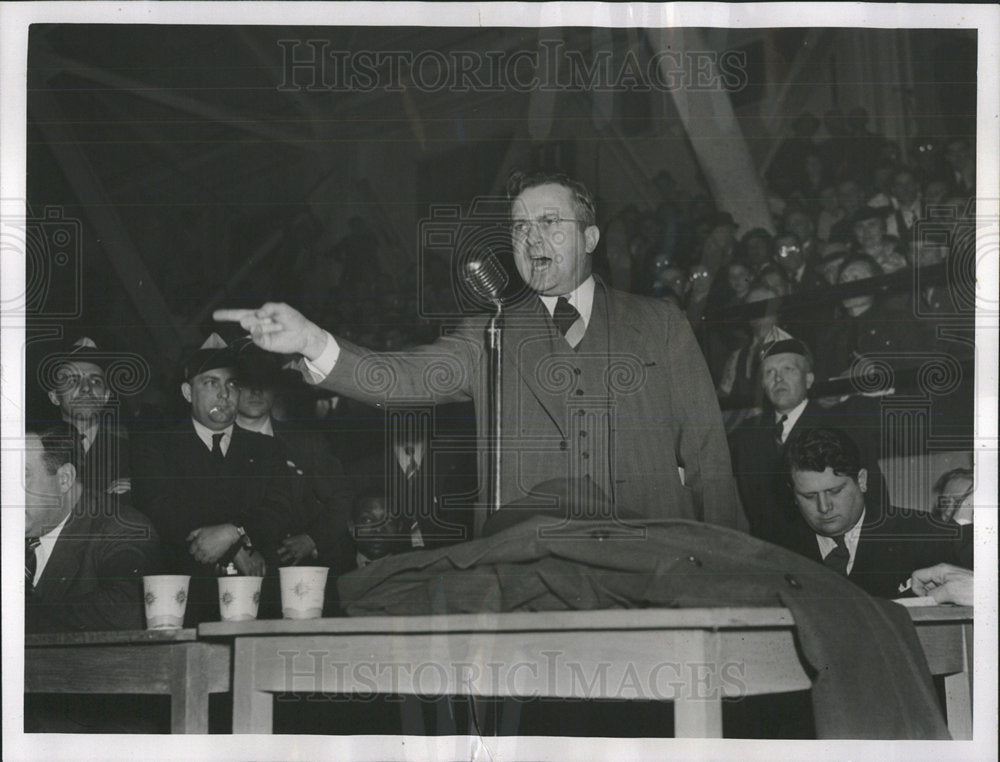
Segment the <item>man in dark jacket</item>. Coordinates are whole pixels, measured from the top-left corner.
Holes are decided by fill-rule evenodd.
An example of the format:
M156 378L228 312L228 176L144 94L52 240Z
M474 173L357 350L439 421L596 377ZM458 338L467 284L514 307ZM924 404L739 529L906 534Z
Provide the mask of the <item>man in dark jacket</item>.
M81 449L77 432L65 423L28 432L25 438L26 545L25 568L25 627L27 633L68 631L144 629L145 625L141 577L160 572L163 561L159 538L147 519L132 509L118 505L110 495L102 499L84 489L76 474Z

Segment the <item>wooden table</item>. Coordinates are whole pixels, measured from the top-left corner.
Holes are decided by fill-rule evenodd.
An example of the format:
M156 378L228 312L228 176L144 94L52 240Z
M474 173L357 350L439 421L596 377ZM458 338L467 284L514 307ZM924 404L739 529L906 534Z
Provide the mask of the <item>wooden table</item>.
M171 696L171 728L173 733L208 733L208 694L230 691L230 644L197 641L195 629L175 630L65 633L28 635L25 640L25 693L116 694L166 694Z
M201 624L200 637L234 640L233 733L273 733L273 693L287 693L463 695L485 696L623 698L673 701L676 737L722 738L722 698L809 689L810 683L795 652L792 615L784 608L736 608L730 609L620 610L605 611L261 621ZM909 609L933 674L945 676L949 726L955 738L971 738L972 609L942 606Z

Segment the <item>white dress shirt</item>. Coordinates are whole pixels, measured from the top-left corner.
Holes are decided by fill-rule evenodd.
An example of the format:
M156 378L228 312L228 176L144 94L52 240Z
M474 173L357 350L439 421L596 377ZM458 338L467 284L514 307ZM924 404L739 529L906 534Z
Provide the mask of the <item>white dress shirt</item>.
M192 418L192 422L197 435L205 445L210 452L212 450L213 436L222 433L223 435L220 445L223 455L227 454L231 439L234 424L230 424L226 429L219 431L215 431L208 428L196 420Z
M33 579L33 585L37 585L41 577L45 567L52 553L53 548L68 520L70 516L70 511L58 525L47 533L39 538L39 545L35 548L36 566L35 573Z
M805 399L796 406L796 407L784 414L776 413L775 420L776 424L782 415L788 416L784 422L781 437L781 442L784 443L787 439L791 431L801 416L808 403L808 399Z
M847 567L847 573L850 574L854 564L858 545L865 516L864 510L858 521L844 536L846 545L850 555ZM836 541L831 537L817 534L816 536L821 556L825 560L828 554L836 548Z

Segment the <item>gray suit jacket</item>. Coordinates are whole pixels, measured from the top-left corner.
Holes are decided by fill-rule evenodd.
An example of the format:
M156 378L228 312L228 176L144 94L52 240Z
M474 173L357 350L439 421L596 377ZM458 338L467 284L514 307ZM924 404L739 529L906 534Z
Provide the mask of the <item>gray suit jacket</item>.
M734 482L721 416L707 368L687 321L674 305L613 290L598 279L591 318L585 337L574 352L560 336L542 302L533 294L506 309L503 343L503 416L504 436L500 503L525 502L534 486L553 478L592 478L620 509L648 518L687 518L743 529L747 527ZM479 451L485 454L489 431L488 356L484 338L487 316L466 318L458 328L431 344L400 353L377 353L340 340L340 356L332 372L320 382L323 387L376 406L473 400L476 408ZM487 457L479 457L480 501L487 503ZM479 534L486 512L478 511L474 530ZM601 379L584 390L580 378Z

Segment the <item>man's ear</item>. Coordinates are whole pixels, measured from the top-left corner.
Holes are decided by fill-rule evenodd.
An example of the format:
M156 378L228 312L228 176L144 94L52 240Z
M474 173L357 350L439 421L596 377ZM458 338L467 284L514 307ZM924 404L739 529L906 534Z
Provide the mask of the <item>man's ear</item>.
M807 390L811 389L815 379L815 375L811 372L807 372L806 377L806 388Z
M56 473L58 486L61 494L66 494L73 486L76 480L76 468L70 463L64 463L58 468Z
M191 403L192 399L192 392L190 383L186 381L181 383L181 388L182 394L187 402Z
M584 233L586 245L586 252L589 254L593 252L599 242L600 236L600 231L596 225L591 225L585 229Z
M868 474L866 469L862 468L858 471L857 481L858 485L862 493L866 492L867 488L867 478Z
M48 391L47 394L48 398L52 404L58 407L61 404L57 394L53 391Z

